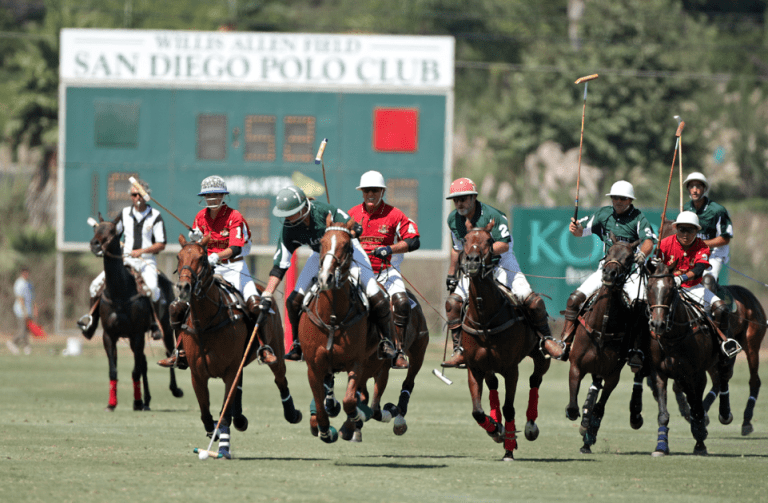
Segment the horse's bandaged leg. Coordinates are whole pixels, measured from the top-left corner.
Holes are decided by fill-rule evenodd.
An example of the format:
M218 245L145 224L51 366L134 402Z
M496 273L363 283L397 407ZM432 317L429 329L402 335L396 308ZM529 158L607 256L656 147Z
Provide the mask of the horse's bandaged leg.
M490 409L491 407L490 414L491 418L498 423L501 423L502 419L498 390L489 390Z
M504 446L506 450L511 451L515 450L517 447L516 433L514 421L507 421L505 424L505 433Z
M538 410L539 388L530 388L529 393L528 407L526 413L526 417L528 421L535 421L538 416Z
M141 393L141 381L139 380L134 380L133 383L134 400L139 401L143 400L142 399Z
M117 380L111 380L110 382L109 401L108 403L110 407L116 407L117 403Z

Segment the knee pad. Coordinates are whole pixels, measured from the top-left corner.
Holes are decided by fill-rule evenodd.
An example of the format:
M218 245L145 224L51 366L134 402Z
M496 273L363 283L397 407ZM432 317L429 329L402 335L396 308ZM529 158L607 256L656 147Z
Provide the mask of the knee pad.
M297 316L300 312L302 303L304 299L304 295L295 290L288 296L286 304L286 308L289 312L289 316Z
M702 278L702 283L707 289L713 293L717 293L716 292L718 288L718 284L717 280L714 276L710 275L704 275L703 280Z
M564 315L566 320L572 321L576 320L581 306L586 299L586 295L580 291L576 290L570 296L567 302L565 313Z
M407 294L402 292L392 294L391 300L394 311L394 319L395 325L403 327L407 325L411 311L410 300Z
M458 328L461 324L461 311L463 303L462 299L457 294L450 294L446 302L445 306L448 324L448 328L453 329Z

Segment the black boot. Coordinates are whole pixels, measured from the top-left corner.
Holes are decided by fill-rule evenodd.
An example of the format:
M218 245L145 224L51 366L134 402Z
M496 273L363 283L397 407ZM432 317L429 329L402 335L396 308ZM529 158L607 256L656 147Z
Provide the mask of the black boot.
M721 346L721 350L727 358L734 358L742 349L739 343L734 339L730 337L729 323L730 313L728 307L721 299L711 305L713 320L719 331L719 335L722 341Z
M276 356L270 346L265 344L261 339L261 337L257 331L256 337L258 338L260 346L256 351L260 362L271 365L278 361ZM253 295L246 301L246 307L254 320L258 320L261 314L260 303L260 299ZM265 312L265 316L269 314Z
M305 296L297 291L293 291L289 296L287 300L286 307L287 312L291 326L293 343L289 351L285 356L285 360L297 361L301 361L303 356L298 336L298 330L300 318L301 308Z
M81 317L77 322L77 324L85 338L89 340L92 338L98 325L99 315L99 306L96 305L100 302L100 295L95 297L90 297L90 301L89 303L90 309L89 313Z
M383 290L379 290L375 295L369 297L370 309L371 316L379 331L381 338L381 351L384 359L392 359L394 367L397 359L397 352L393 342L393 326L389 300Z
M404 349L406 342L407 328L409 323L411 311L410 299L406 293L399 292L394 294L391 299L393 310L393 317L395 328L396 341L395 342L397 354L396 358L392 362L392 367L402 369L408 368L409 364L405 357Z
M562 355L558 359L563 361L568 359L570 347L570 343L574 336L576 327L578 323L578 314L582 305L586 300L586 295L576 289L570 296L567 302L564 316L565 320L564 327L561 336L562 343L565 345L565 349Z
M551 333L548 321L548 316L544 302L538 294L533 291L525 300L524 305L529 311L533 325L541 340L540 345L540 350L545 357L551 357L555 359L560 359L565 352L565 343L555 340Z
M451 333L453 346L453 352L451 358L442 363L441 366L447 368L466 368L466 362L463 353L463 349L461 345L461 318L463 301L457 294L451 293L446 301L445 307L448 327Z

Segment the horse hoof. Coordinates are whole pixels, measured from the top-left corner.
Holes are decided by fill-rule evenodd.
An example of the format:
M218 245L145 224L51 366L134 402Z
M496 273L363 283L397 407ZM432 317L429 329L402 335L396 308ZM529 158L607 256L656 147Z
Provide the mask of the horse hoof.
M705 414L704 419L704 423L705 427L710 425L710 419L708 415L709 414Z
M504 458L503 456L502 461L508 462L510 461L514 461L514 458L513 451L509 450L508 449L505 453Z
M142 407L142 411L149 411L151 410L149 405L145 405Z
M174 388L176 389L171 389L172 395L176 398L180 398L184 396L184 393L182 389L180 388Z
M643 426L644 422L643 418L641 415L636 418L630 418L630 425L632 429L637 430L641 428Z
M313 436L317 437L318 435L319 430L317 420L317 416L313 413L310 418L310 431Z
M142 401L140 400L134 400L133 405L133 410L135 411L139 411L143 410L144 405Z
M104 410L104 411L109 412L114 412L116 405L108 405Z
M703 448L694 448L693 454L695 455L702 456L707 456L708 454L706 447L701 447Z
M567 406L565 411L566 415L566 418L570 420L571 421L576 421L579 417L579 413L578 408L574 409L569 409Z
M296 424L300 423L303 417L301 412L299 410L295 410L295 412L294 417L292 421L289 421L291 425L292 424Z
M751 424L747 423L742 425L741 434L742 436L746 436L754 432L753 426Z
M360 428L356 428L354 432L352 437L351 442L359 443L362 442L362 433Z
M579 428L579 435L583 437L585 434L587 430L587 427L580 425Z
M408 427L405 419L402 415L398 415L395 419L393 429L394 434L400 436L406 433Z
M335 443L338 439L338 432L333 426L329 426L328 431L319 433L319 436L322 441L326 443Z
M341 404L334 397L333 404L329 409L328 404L328 400L325 401L325 408L327 413L329 417L334 418L338 416L341 410Z
M538 427L534 421L528 421L524 429L525 438L530 441L535 441L538 437L540 432Z
M351 427L347 427L346 423L340 428L339 433L342 439L346 441L352 441L354 434L355 427L353 426Z
M586 446L581 447L580 449L580 453L583 454L591 454L592 452L590 448L591 447L584 445Z
M664 457L669 454L668 452L660 451L659 452L658 450L651 453L652 457Z
M729 412L729 416L726 418L725 418L721 415L719 415L719 420L721 424L725 425L729 425L733 421L733 417L732 413Z
M249 423L247 417L243 415L233 418L233 425L236 430L243 432L247 430Z

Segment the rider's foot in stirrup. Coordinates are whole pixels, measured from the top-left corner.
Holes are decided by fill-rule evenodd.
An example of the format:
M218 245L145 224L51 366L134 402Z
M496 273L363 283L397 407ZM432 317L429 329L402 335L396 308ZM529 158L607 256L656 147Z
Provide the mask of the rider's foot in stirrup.
M563 355L565 354L566 346L564 342L555 340L553 337L547 337L542 339L540 345L540 349L542 353L545 357L550 357L556 360L561 360Z
M89 314L87 314L83 316L77 321L77 324L83 332L84 332L90 328L92 321L92 316Z
M445 368L466 368L466 362L464 358L463 351L463 347L458 347L453 353L451 358L441 363L441 366Z
M732 338L728 338L727 340L722 343L721 348L722 352L729 358L734 358L738 353L742 351L742 348L738 342Z
M631 349L628 356L628 364L633 372L637 372L643 366L644 356L641 350Z
M285 360L296 361L300 361L302 358L302 350L299 342L295 341L292 345L291 349L289 351L285 356Z
M158 324L153 323L151 327L151 332L153 341L154 340L161 340L162 338L162 333L157 325Z
M263 347L258 351L259 357L259 361L264 364L271 365L277 362L277 358L270 347Z
M391 367L395 369L409 369L409 362L405 358L403 351L398 350L395 358L392 359Z
M184 350L175 350L173 354L169 357L159 361L156 363L159 365L166 368L177 368L181 370L188 368L188 364L186 360L186 355Z
M397 356L397 352L392 342L386 339L382 339L380 343L380 348L383 359L395 359Z

